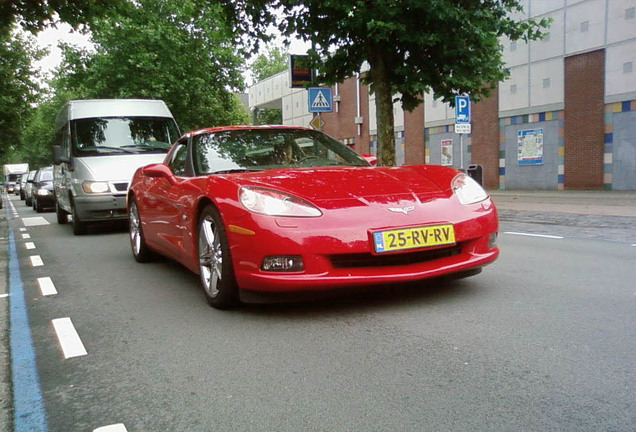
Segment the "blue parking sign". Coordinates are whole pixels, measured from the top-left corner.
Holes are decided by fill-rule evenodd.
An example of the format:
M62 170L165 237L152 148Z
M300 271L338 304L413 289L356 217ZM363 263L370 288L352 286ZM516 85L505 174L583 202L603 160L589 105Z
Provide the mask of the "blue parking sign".
M470 115L470 103L469 96L455 96L455 124L467 124L471 122Z

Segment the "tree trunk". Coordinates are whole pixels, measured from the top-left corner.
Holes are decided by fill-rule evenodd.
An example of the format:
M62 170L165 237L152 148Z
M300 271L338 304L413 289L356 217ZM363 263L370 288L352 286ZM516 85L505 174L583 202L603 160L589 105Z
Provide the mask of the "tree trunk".
M392 93L387 70L386 57L382 55L381 50L371 50L369 54L370 73L372 80L372 88L376 97L377 144L379 165L384 166L395 166L395 141L394 122Z

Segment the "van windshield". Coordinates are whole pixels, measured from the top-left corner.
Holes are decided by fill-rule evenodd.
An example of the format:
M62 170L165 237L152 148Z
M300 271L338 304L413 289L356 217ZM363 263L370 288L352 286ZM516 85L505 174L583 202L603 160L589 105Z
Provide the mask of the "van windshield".
M108 154L147 153L166 153L172 142L178 138L179 132L173 119L169 118L145 117L118 117L116 118L92 118L72 120L71 125L73 156L94 156Z

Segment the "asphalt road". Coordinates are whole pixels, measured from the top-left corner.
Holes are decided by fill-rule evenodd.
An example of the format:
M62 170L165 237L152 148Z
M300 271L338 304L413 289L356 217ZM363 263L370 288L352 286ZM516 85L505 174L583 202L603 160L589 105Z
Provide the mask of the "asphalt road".
M46 430L59 432L88 431L111 425L111 431L259 431L634 431L636 423L636 346L635 309L636 250L633 226L607 217L588 223L584 229L543 212L545 223L537 216L524 220L502 211L499 260L479 275L459 281L438 281L386 288L300 304L250 306L224 312L208 308L195 276L170 260L141 265L132 259L125 230L115 227L75 238L69 226L57 226L53 213L37 214L13 199L19 217L9 211L7 225L13 235L37 366ZM52 322L69 317L87 354L66 359ZM58 294L43 296L37 279L50 277ZM23 425L38 415L33 405L18 412ZM7 391L0 393L5 420L8 408ZM11 237L2 232L2 250ZM8 363L6 352L0 351L3 364Z

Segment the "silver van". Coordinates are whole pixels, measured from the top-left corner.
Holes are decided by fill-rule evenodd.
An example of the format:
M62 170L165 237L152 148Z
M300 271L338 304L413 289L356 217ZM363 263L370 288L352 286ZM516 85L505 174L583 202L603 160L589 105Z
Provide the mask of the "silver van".
M55 144L53 148L55 205L58 223L63 224L68 221L68 215L72 215L73 234L78 235L85 233L88 223L104 221L123 220L127 219L125 199L128 185L136 169L147 164L163 161L170 146L180 135L177 125L170 111L164 102L159 100L119 99L77 100L68 102L57 116L55 126Z

